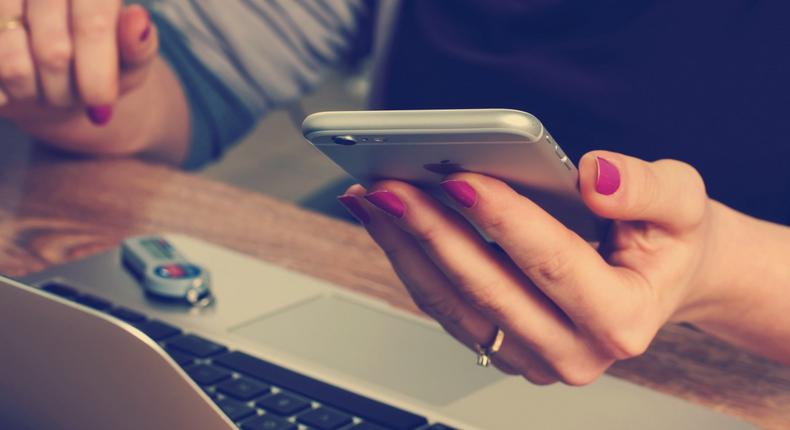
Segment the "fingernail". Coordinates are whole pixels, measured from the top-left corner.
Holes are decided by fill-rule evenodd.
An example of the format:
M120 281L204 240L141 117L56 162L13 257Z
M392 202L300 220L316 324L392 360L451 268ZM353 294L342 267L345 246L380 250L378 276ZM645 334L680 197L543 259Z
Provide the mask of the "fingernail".
M140 42L145 42L149 37L151 33L152 27L151 17L146 8L145 11L147 20L147 24L145 28L141 33L139 38Z
M342 195L337 197L338 201L362 224L367 224L370 220L370 216L362 205L358 200L356 196L350 195Z
M113 107L109 105L101 106L89 107L86 111L88 116L90 120L94 125L101 126L105 125L109 122L112 117L113 113Z
M388 191L377 191L365 196L368 201L385 212L397 218L402 218L405 213L406 207L404 203L394 194Z
M604 158L600 157L596 157L597 167L597 176L595 188L598 193L605 195L610 195L615 193L619 189L620 183L620 174L616 166Z
M148 24L141 34L139 38L140 42L145 42L149 37L151 33L152 27L151 23L149 22Z
M467 182L458 180L449 180L441 183L440 185L443 190L451 197L461 205L467 208L473 207L477 201L477 193Z

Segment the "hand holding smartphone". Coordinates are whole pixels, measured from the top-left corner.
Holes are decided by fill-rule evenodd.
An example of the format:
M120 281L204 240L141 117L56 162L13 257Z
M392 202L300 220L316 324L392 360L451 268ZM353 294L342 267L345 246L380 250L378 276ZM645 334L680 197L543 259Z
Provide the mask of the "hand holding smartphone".
M316 113L306 118L302 127L305 138L330 159L365 186L384 179L396 179L416 185L445 201L438 184L449 174L465 171L483 174L503 180L521 194L529 198L589 242L600 242L604 224L584 205L578 190L578 171L538 119L532 115L521 111L504 109L470 109L465 110L361 111L331 112Z

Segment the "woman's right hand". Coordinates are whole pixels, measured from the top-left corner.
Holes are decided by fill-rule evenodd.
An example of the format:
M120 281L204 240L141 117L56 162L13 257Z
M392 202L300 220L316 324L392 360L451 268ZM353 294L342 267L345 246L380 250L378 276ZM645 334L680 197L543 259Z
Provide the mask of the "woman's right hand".
M29 131L41 130L44 135L48 126L56 127L78 116L98 127L110 123L114 106L122 95L132 91L143 83L157 55L158 39L156 30L147 11L138 5L124 7L122 0L0 0L0 21L21 17L23 25L6 26L0 32L0 117L8 118Z

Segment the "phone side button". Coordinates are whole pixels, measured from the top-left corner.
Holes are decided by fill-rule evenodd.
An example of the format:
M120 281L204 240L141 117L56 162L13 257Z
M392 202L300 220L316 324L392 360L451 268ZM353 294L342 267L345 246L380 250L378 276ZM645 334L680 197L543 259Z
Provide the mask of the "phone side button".
M564 162L565 159L567 159L567 157L563 150L557 145L555 143L554 148L555 153L560 159L560 160Z
M573 170L573 165L569 158L566 156L565 156L560 159L560 160L566 168L566 169L571 170Z

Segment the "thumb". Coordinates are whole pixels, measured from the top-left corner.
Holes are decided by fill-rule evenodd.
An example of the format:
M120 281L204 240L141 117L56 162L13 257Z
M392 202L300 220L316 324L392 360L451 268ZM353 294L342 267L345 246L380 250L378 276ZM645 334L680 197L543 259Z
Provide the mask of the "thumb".
M594 213L605 218L624 221L645 221L654 223L672 230L683 230L695 227L702 221L707 205L707 196L702 178L692 166L676 160L661 160L654 162L648 162L621 154L603 151L593 151L584 155L579 163L580 187L582 197L586 204Z
M118 31L118 42L124 79L129 75L139 74L139 72L147 71L148 67L156 57L158 50L158 33L149 13L145 8L139 5L132 5L123 9L119 18Z

